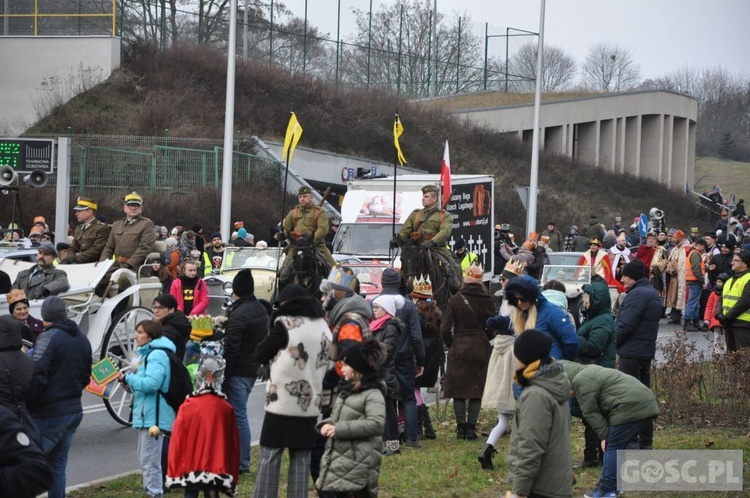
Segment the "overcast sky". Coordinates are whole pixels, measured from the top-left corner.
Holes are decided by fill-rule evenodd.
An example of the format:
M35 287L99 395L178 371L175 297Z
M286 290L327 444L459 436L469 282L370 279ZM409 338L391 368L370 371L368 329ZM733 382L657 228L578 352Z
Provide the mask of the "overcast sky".
M750 77L750 0L546 0L545 45L554 45L563 49L578 61L583 61L591 44L602 42L611 42L630 50L644 78L656 77L686 65L697 68L720 65L734 74L741 73ZM437 10L452 14L466 12L475 24L489 23L496 27L512 27L538 32L539 24L540 0L437 0Z

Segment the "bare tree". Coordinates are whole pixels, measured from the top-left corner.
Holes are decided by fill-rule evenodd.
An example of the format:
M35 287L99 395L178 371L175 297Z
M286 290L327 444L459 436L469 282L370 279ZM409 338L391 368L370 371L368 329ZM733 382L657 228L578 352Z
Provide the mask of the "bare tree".
M574 58L564 52L561 48L553 46L544 46L542 91L547 92L561 91L570 87L576 72L576 64ZM528 43L521 46L511 59L509 63L508 73L523 77L515 81L513 87L516 92L533 92L535 88L537 61L537 43Z
M635 86L640 81L640 71L629 50L614 44L598 43L591 47L582 67L584 86L604 91L623 91Z

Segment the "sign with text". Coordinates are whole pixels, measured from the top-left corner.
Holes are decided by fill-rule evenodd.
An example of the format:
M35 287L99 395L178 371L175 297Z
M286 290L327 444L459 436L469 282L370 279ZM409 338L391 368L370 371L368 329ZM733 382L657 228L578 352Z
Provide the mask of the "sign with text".
M52 174L53 167L54 140L50 139L0 138L0 165L7 165L11 167L18 173L31 173L37 171L41 171Z
M452 236L449 242L451 251L459 238L463 238L466 243L467 250L476 254L486 273L492 271L493 243L492 210L493 203L492 198L492 181L476 183L453 184L450 200L445 209L453 216L453 225Z

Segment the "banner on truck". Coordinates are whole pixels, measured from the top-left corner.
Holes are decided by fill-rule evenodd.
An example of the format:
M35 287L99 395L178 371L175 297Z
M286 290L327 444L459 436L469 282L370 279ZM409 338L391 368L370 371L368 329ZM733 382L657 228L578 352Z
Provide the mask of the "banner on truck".
M349 190L346 195L342 207L342 223L380 223L389 224L393 223L394 215L393 191ZM396 223L404 223L409 214L414 210L422 207L421 201L422 195L421 191L411 191L405 192L397 191L396 196L395 215Z
M457 240L462 237L466 242L467 250L476 254L486 272L492 272L493 247L492 208L493 204L492 197L492 181L478 183L464 184L453 184L451 198L445 208L453 217L453 227L451 239L449 244L452 251Z

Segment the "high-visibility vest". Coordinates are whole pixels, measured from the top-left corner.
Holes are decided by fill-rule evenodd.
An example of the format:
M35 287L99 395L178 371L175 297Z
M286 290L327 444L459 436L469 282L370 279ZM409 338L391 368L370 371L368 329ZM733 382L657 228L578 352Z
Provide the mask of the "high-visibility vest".
M478 257L477 255L467 250L464 254L461 260L460 264L462 272L465 275L468 268L473 264L474 264Z
M694 249L692 249L688 254L685 261L685 277L686 281L698 281L700 278L695 276L692 270L692 266L690 260L693 253L697 253L700 257L700 252ZM705 275L705 264L704 260L701 255L700 259L700 263L701 275Z
M724 285L722 292L722 313L726 315L730 309L734 307L741 296L745 287L750 281L750 270L738 278L734 277L730 278ZM746 322L750 322L750 310L746 310L735 319Z

